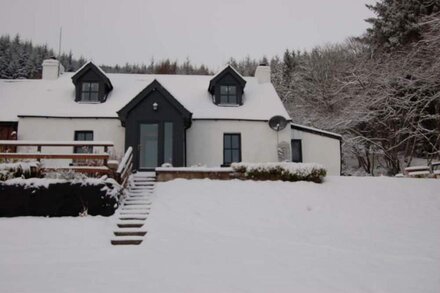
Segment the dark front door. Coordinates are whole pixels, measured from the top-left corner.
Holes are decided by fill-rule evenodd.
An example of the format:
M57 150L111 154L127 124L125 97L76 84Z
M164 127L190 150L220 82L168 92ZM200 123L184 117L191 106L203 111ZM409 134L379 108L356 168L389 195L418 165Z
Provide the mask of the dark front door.
M180 167L185 166L185 158L186 130L191 124L191 113L182 106L160 83L155 80L133 99L122 109L117 112L125 129L125 148L133 147L133 168L137 170L151 170L162 165L164 163L169 163L175 167Z
M139 169L144 170L152 169L160 166L164 163L169 163L173 164L173 156L174 152L173 141L173 122L156 122L152 123L139 123L139 140L138 149L139 153L138 158L138 163Z

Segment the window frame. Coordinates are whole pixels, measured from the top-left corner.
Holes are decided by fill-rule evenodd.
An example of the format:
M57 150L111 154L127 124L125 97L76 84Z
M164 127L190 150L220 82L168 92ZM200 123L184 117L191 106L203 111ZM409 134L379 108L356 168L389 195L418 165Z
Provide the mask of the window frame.
M234 162L232 160L233 155L232 154L233 151L238 151L238 155L239 159L237 163L242 161L242 148L241 133L224 133L223 136L223 165L221 166L230 166L232 162L233 164ZM234 136L238 136L238 148L236 148L232 147L232 137ZM231 136L231 144L229 148L226 148L226 138L227 136ZM226 151L231 151L231 162L226 162Z
M74 141L94 141L94 132L91 130L75 130L74 133ZM89 153L93 153L93 146L75 146L73 150L73 153L85 153L85 154ZM87 135L90 135L91 133L91 140L85 139L79 139L80 134L81 135L85 135L84 138L87 138Z
M238 88L239 87L235 84L220 84L219 87L219 105L239 105ZM235 94L231 94L230 92L232 91L229 89L233 87L235 90ZM226 87L226 94L222 94L222 88L223 88ZM222 97L226 97L226 102L224 102L222 101Z
M303 161L302 143L302 139L291 139L291 161L297 163L302 163ZM299 155L300 159L296 161L294 161L293 154L293 150L294 142L299 143L298 145L299 147Z
M99 81L83 81L81 84L80 101L83 102L95 103L100 101L99 97L100 83ZM97 85L96 90L93 90L93 89L92 85L95 84ZM88 90L84 90L84 87L87 83L88 85ZM96 94L96 99L92 99L92 94ZM87 96L87 98L84 97Z

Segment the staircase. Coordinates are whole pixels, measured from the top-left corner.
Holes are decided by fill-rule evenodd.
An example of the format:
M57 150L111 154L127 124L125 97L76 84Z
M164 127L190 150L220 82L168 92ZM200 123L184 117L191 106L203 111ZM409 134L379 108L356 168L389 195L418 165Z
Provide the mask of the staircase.
M151 204L150 198L154 190L156 177L154 172L138 172L130 176L128 187L128 193L121 206L116 213L117 220L115 229L113 231L114 235L111 240L111 245L137 245L141 244L147 232L144 225L149 215Z

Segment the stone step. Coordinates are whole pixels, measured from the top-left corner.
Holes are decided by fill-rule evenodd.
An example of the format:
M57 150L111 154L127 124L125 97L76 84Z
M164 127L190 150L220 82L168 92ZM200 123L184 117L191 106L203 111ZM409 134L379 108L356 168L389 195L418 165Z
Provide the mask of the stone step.
M131 192L131 193L126 194L129 196L137 197L144 196L149 197L153 194L150 192L135 193Z
M124 221L132 221L130 220L137 221L144 221L146 220L148 215L120 215L119 218L119 220Z
M151 205L151 201L147 199L136 199L138 200L133 201L135 200L127 200L123 203L127 203L129 205L134 203L135 204L147 205Z
M156 179L156 177L148 176L134 176L130 179L133 181L155 181Z
M133 205L123 206L121 208L122 211L141 210L150 210L151 208L151 202L150 204L146 204L140 205L142 204L137 205Z
M127 201L135 201L142 200L151 202L150 197L148 196L131 196L124 199Z
M129 202L130 203L143 201L144 202L151 202L151 198L149 197L130 197L132 198L127 198L126 197L125 202Z
M151 194L155 191L152 189L131 189L127 190L129 194L138 195L147 194Z
M125 198L125 201L131 202L135 202L142 201L151 202L151 197L149 196L132 196L134 197L129 197Z
M135 181L135 183L131 185L142 186L147 186L155 183L157 182L151 181Z
M142 200L138 200L136 201L126 201L122 204L125 206L142 205L148 205L152 203L149 201Z
M125 221L118 222L117 225L120 228L141 228L144 224L145 223L144 221L134 220L123 220Z
M134 228L122 228L120 229L114 230L113 232L115 236L146 236L144 235L148 232L145 230Z
M149 195L153 194L153 191L151 190L129 190L127 194L130 195Z
M131 192L127 194L128 196L133 197L143 197L141 196L147 197L151 197L152 193L150 192L135 193Z
M114 245L138 245L142 243L143 239L143 237L135 236L116 236L115 238L111 239L111 244Z
M121 211L120 210L119 215L149 215L149 210L135 209L137 210L127 210Z
M127 195L134 196L150 196L154 193L151 191L147 190L141 191L137 191L137 190L135 191L131 191L127 192Z

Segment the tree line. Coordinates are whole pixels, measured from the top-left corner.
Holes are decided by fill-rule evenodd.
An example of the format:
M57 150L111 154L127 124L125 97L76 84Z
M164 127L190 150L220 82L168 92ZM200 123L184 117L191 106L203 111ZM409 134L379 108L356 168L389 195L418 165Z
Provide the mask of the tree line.
M24 40L18 35L11 37L7 34L0 37L0 79L18 79L22 78L33 79L39 79L42 75L42 63L44 59L55 57L61 62L67 72L74 72L88 61L83 57L74 58L72 52L67 53L63 53L59 56L51 49L44 45L35 45L30 41ZM192 62L188 59L181 63L167 59L155 61L153 58L148 65L142 64L130 64L110 66L101 64L101 68L108 73L125 73L148 74L192 74L205 75L212 74L212 71L204 64L198 66L191 63Z

